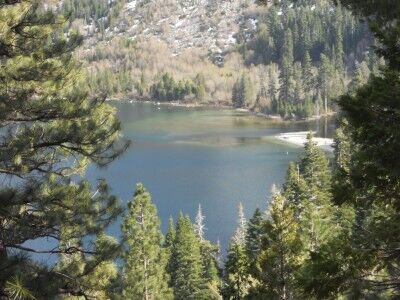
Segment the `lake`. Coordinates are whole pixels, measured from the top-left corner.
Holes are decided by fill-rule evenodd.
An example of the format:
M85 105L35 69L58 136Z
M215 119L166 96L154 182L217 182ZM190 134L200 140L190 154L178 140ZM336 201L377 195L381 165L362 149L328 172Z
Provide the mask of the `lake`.
M250 218L256 207L266 210L272 184L282 185L289 162L295 160L302 152L302 148L278 141L272 136L284 132L316 130L320 136L326 135L331 136L334 130L334 121L291 122L285 123L268 120L233 110L204 108L188 108L146 103L112 102L118 108L118 114L123 126L123 137L132 141L132 145L123 156L105 169L89 168L87 172L88 177L94 184L97 177L107 179L113 193L122 199L125 204L133 196L136 182L142 182L151 193L153 201L157 206L162 223L162 228L165 233L169 216L175 219L181 211L193 219L200 203L206 218L206 235L208 239L215 242L219 239L224 250L236 227L238 202L243 202L246 217ZM119 224L114 224L109 231L116 236L120 235Z

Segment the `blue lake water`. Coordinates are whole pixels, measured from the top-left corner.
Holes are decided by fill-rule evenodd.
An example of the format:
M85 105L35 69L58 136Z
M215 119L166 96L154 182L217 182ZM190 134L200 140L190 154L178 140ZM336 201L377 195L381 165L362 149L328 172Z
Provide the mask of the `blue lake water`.
M206 216L207 238L213 241L219 240L225 249L235 228L238 203L242 201L248 219L256 207L266 210L272 184L282 185L289 162L295 160L302 152L302 148L290 145L272 138L277 133L310 130L317 130L320 135L331 135L334 128L333 122L318 121L308 122L279 123L232 110L176 107L146 103L113 103L117 108L120 119L123 125L123 137L132 141L132 145L124 155L105 169L90 167L87 172L88 178L93 182L98 178L104 178L108 181L113 193L121 198L124 204L131 198L137 182L142 182L151 193L153 201L157 206L162 223L162 228L165 233L169 215L175 219L180 211L190 215L193 219L200 203ZM110 229L110 233L120 236L119 224L114 224Z

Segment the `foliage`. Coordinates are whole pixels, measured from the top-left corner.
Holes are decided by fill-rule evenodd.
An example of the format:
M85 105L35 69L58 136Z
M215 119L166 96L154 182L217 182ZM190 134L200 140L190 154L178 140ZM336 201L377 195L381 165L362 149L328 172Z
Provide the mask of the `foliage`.
M162 247L163 237L159 227L160 223L155 205L152 204L151 197L142 184L137 184L133 200L128 203L128 213L124 220L122 227L122 231L127 243L127 248L124 257L124 289L123 293L124 297L134 299L166 299L171 298L172 292L167 285L169 279L166 273L166 253Z
M95 241L68 246L63 241L62 228L75 228L68 233L69 240L83 241L89 236L100 236L108 226L122 212L118 200L109 194L108 185L100 181L95 194L86 181L80 181L79 176L90 162L103 167L119 156L128 145L115 143L120 133L120 124L114 115L114 109L105 103L102 95L90 96L84 85L85 78L77 63L72 57L72 52L82 41L81 37L72 31L67 36L62 33L63 20L45 7L38 1L0 1L0 52L1 60L0 91L0 118L2 142L0 148L0 173L9 179L9 186L3 185L0 194L2 205L0 212L0 255L1 259L0 294L8 296L3 286L22 277L26 289L36 298L51 298L60 295L90 296L99 286L87 278L97 271L95 266L115 257L115 244L109 243L98 248ZM68 271L56 271L26 258L27 253L72 255L81 254L84 267L83 277ZM55 244L40 250L24 242L41 238L51 238Z
M261 250L263 235L263 228L264 219L260 209L257 208L254 213L251 219L248 221L245 240L246 252L250 262L250 270L254 270L256 266L256 262Z
M288 299L296 297L295 274L302 262L301 250L302 246L299 234L298 225L295 217L293 208L289 202L278 192L276 192L270 205L268 218L264 225L265 239L262 251L259 257L259 264L261 271L259 292L264 298L279 299Z
M198 91L199 87L195 85L192 81L180 81L176 82L169 73L165 73L158 82L151 86L150 89L151 97L156 100L162 101L166 101L183 100L187 97L193 96L199 93ZM201 89L204 90L204 88L202 85Z
M202 276L202 260L200 248L200 242L195 233L189 217L182 214L180 214L177 221L176 228L176 234L170 258L171 281L174 292L175 299L201 299L203 292L207 288L206 281Z
M225 264L225 284L223 291L224 296L229 299L242 299L247 295L250 288L252 279L250 278L249 273L250 262L246 252L246 221L244 215L242 204L240 202L238 212L238 225L234 235L231 240L227 252L227 256Z
M249 77L243 74L235 83L233 86L232 93L232 100L234 107L239 108L245 107L246 102L247 103L252 103L254 100L254 88L252 83Z
M345 0L342 4L349 8L356 14L366 20L379 43L376 48L377 54L384 58L386 65L382 67L379 75L372 74L366 84L362 85L365 81L361 80L358 88L350 94L343 95L339 101L345 120L342 127L342 135L338 137L338 146L346 147L348 154L344 155L344 150L338 153L338 169L336 179L335 201L352 205L356 211L355 232L352 241L358 250L352 257L357 257L360 252L365 253L363 261L356 265L357 271L353 275L361 287L359 293L364 294L371 290L386 295L398 296L398 282L399 274L394 270L398 264L398 252L395 245L398 238L396 227L400 196L399 165L396 150L399 146L399 133L398 122L399 114L400 82L399 43L399 29L398 14L400 10L399 3L392 1L383 1L379 3L372 1L359 2L350 0ZM347 133L347 138L343 138L343 133Z
M277 113L286 118L303 118L328 113L336 108L332 100L344 92L348 83L346 77L351 75L357 64L368 60L364 53L374 41L365 23L358 22L350 12L338 4L335 8L330 1L292 1L282 0L279 4L269 6L265 12L260 12L257 17L258 24L255 34L241 41L241 48L247 64L261 64L268 65L275 63L279 65L279 98L269 97L269 102L274 102L273 106L263 105L268 113ZM264 78L264 87L271 84L269 78ZM242 31L248 31L249 27L243 27Z

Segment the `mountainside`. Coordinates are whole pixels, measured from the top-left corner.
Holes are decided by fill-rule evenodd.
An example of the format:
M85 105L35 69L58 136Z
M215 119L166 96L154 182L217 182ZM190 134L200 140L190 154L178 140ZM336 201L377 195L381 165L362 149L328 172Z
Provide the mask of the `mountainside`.
M144 41L154 38L165 43L173 55L179 55L186 49L196 48L205 49L217 62L221 62L224 55L235 48L237 41L236 36L240 29L240 25L249 20L255 25L257 21L254 17L246 17L246 11L254 7L254 0L233 0L229 1L207 0L160 0L150 1L146 0L122 1L109 1L109 7L95 7L95 1L88 2L88 6L80 4L73 0L67 0L62 4L65 12L70 11L72 7L76 6L76 11L84 11L87 6L88 13L73 13L73 19L81 19L81 22L77 21L74 23L87 38L89 44L94 46L99 39L109 40L117 36L123 36L132 40Z
M221 105L230 105L267 114L278 114L285 118L305 118L329 113L335 109L333 99L345 91L362 83L370 73L376 71L380 63L369 48L373 41L367 27L339 5L335 6L328 0L299 0L294 5L291 1L281 0L279 6L258 7L254 0L234 0L228 1L206 0L136 0L132 1L116 0L107 2L91 0L64 0L61 7L65 16L69 18L71 28L77 28L85 37L85 45L78 53L78 57L85 62L89 75L89 84L95 92L105 92L112 98L131 98L164 101L194 102Z
M127 3L125 13L131 18L126 18L129 22L125 34L134 39L146 39L152 37L156 37L166 42L172 53L176 55L181 53L183 49L195 47L207 49L214 54L222 54L236 45L236 40L235 36L239 29L238 24L242 21L244 9L247 7L242 0L226 1L204 0L159 1L142 1L138 0Z

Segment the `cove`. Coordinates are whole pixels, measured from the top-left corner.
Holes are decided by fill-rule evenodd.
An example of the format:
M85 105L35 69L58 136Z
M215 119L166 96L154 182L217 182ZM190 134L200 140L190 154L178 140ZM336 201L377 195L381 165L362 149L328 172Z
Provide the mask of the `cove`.
M175 221L180 211L191 216L193 220L200 203L206 218L206 237L213 242L220 240L222 249L226 249L228 242L236 227L237 212L239 201L243 204L247 219L250 218L256 207L266 210L272 185L280 186L284 179L289 162L295 161L302 152L302 148L277 140L274 136L280 133L310 130L317 131L319 136L332 136L334 129L334 120L317 120L309 122L278 122L227 109L193 108L159 105L147 103L111 102L117 109L123 128L123 137L132 141L132 145L123 156L104 169L99 169L93 166L89 167L86 176L94 184L97 178L105 178L111 187L112 193L118 196L125 204L133 196L136 182L142 182L151 193L153 201L157 206L164 233L170 215ZM120 227L118 223L112 225L109 233L120 237Z

